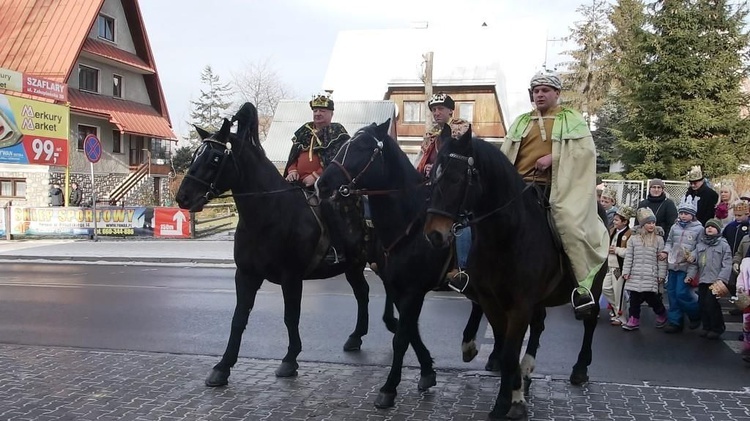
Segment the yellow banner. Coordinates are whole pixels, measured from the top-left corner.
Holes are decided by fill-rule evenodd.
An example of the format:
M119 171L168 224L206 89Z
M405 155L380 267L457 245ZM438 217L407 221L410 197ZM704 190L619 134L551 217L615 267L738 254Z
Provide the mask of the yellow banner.
M7 69L0 68L0 89L4 89L13 91L22 92L23 90L23 74L19 72L14 71Z
M10 106L12 113L15 117L16 123L23 134L61 139L67 139L69 128L69 110L66 106L52 104L44 102L10 96L4 96Z

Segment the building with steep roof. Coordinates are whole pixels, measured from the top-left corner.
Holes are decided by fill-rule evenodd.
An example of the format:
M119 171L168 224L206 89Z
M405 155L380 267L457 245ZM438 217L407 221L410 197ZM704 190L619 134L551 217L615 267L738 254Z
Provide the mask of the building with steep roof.
M92 197L89 164L83 150L83 141L87 135L94 134L101 140L103 157L94 166L96 194L113 204L162 204L167 197L171 150L177 139L173 131L155 62L137 0L0 0L0 68L68 84L67 100L70 111L70 128L67 167L0 164L0 186L7 182L25 184L24 188L9 193L3 187L0 198L13 200L14 204L32 206L47 205L30 192L39 192L38 185L65 184L74 181L81 185L87 198ZM0 89L0 95L29 96ZM34 98L51 102L55 100Z

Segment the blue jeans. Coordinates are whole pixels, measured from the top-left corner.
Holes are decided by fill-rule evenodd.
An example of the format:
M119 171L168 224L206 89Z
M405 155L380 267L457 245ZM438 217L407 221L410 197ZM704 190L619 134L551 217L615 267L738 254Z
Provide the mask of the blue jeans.
M472 240L472 234L470 228L465 228L457 231L456 242L456 247L457 261L459 269L466 269L467 266L469 253L471 248Z
M667 292L669 304L668 315L668 323L682 328L684 315L687 315L691 321L696 321L700 319L699 314L699 307L697 297L692 291L692 287L684 282L686 276L686 272L669 270L668 273Z

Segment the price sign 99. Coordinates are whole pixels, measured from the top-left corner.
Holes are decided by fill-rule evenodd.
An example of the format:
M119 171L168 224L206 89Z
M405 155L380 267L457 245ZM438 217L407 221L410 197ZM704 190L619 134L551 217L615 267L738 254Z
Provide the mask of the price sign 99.
M63 139L58 139L42 138L30 136L24 136L23 144L27 159L29 164L53 165L64 166L68 163L67 141Z

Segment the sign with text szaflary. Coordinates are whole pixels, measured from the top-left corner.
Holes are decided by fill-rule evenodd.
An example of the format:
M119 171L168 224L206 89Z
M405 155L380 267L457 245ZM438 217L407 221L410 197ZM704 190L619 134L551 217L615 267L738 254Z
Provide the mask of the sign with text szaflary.
M68 166L68 156L69 108L65 106L52 104L40 101L4 95L0 95L0 163Z
M68 89L67 84L58 82L43 78L6 69L0 68L0 89L24 93L30 95L52 99L63 102L67 102L68 94Z

